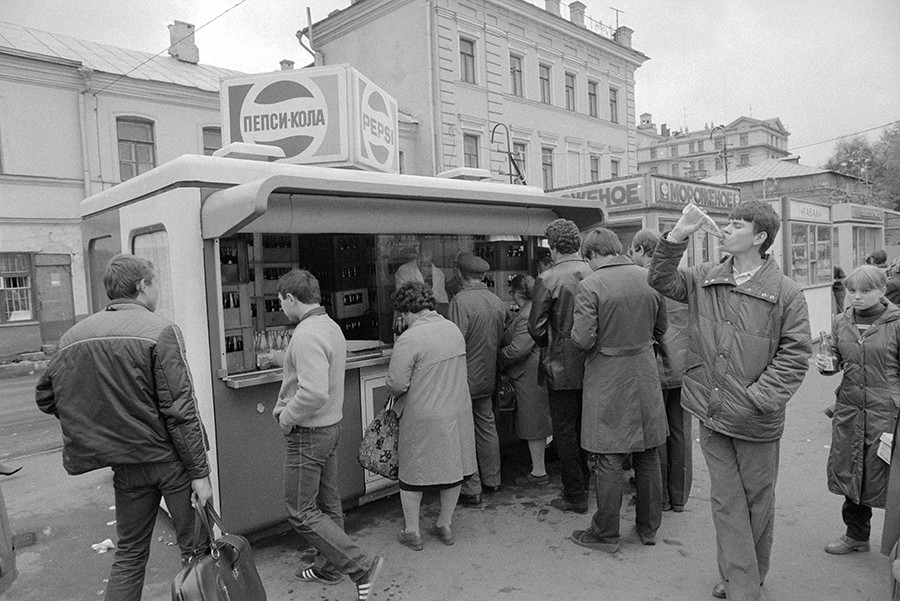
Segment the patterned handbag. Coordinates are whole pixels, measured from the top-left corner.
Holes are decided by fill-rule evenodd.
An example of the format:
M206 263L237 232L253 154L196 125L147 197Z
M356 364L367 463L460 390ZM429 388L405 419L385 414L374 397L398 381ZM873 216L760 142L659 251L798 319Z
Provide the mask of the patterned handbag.
M375 473L392 480L398 480L398 459L399 419L393 408L395 397L391 396L384 407L366 428L358 451L357 462L364 468Z

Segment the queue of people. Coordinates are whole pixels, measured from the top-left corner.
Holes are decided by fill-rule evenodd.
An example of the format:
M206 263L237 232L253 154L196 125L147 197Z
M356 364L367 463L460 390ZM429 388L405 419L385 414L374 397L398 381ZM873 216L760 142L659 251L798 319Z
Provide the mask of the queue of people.
M620 513L628 470L634 470L637 540L654 546L664 511L683 512L692 483L691 419L700 420L700 445L710 473L712 517L716 535L718 578L711 595L734 600L761 600L774 538L775 490L786 405L804 378L812 351L806 302L801 287L783 275L768 253L781 221L768 204L751 200L733 208L723 234L724 260L685 268L678 266L698 223L687 214L666 234L641 229L625 252L616 234L602 227L583 234L572 221L557 219L545 228L552 264L534 277L519 275L509 281L515 313L481 283L489 263L466 252L456 258L456 294L435 294L436 269L426 255L411 263L391 298L404 327L395 342L385 383L400 419L399 484L404 523L397 542L418 552L424 548L420 508L425 492L437 493L441 508L424 533L449 547L457 540L452 520L457 505L476 507L501 488L499 441L491 402L499 369L509 377L517 394L516 434L527 442L531 468L514 480L520 486L547 486L546 445L551 435L560 464L562 493L549 504L562 511L586 515L592 474L597 509L585 529L572 531L573 544L613 554L621 548ZM64 466L71 475L110 465L114 472L118 544L105 599L140 599L157 507L163 497L171 513L184 563L191 556L195 511L211 499L207 446L178 327L154 313L158 297L152 262L130 255L116 255L103 276L110 305L69 330L36 390L39 408L60 418L64 439ZM299 581L333 585L351 579L359 601L367 601L385 562L380 555L365 551L345 531L336 471L343 413L346 339L321 304L318 280L306 270L294 269L280 278L277 288L282 310L296 326L285 356L283 379L273 414L285 437L284 496L288 523L318 552L314 562L296 571ZM846 498L841 512L846 532L824 548L828 554L869 551L872 508L887 507L882 552L893 553L900 538L900 473L900 459L893 460L885 434L896 434L900 384L900 309L884 297L889 283L884 268L866 265L852 271L844 281L848 308L834 317L830 347L836 363L817 358L816 367L828 376L844 371L833 412L833 439L827 467L828 489ZM435 309L449 301L446 318Z

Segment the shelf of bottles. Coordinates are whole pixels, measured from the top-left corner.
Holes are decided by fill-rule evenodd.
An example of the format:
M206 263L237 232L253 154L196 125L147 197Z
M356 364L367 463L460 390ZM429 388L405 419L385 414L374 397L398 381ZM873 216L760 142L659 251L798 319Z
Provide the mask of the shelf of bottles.
M512 278L519 274L526 274L528 267L528 248L524 242L504 241L491 242L487 241L477 241L472 252L487 261L490 266L491 270L485 274L484 282L488 288L504 301L511 302L510 285Z
M220 240L219 247L219 265L222 284L219 302L223 317L224 335L224 351L226 366L229 373L236 373L251 370L255 360L253 352L253 305L251 298L253 285L250 280L250 268L248 254L249 242L253 240L251 235L239 235L234 237Z

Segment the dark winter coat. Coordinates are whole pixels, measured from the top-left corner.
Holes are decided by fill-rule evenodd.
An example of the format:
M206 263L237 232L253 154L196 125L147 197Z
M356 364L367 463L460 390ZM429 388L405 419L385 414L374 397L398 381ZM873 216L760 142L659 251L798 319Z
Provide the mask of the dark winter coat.
M578 284L593 271L579 256L560 260L549 269L538 276L535 284L528 324L528 332L542 350L542 364L548 388L552 390L579 390L583 385L584 352L574 344L571 338L574 309L574 299Z
M36 400L41 411L58 417L63 433L63 464L67 472L74 475L111 465L173 461L180 460L192 480L209 475L205 434L198 415L191 377L186 361L181 332L175 324L132 300L115 300L103 311L93 314L68 330L60 341L60 347L37 385Z
M808 369L811 347L807 304L800 286L785 276L771 258L767 258L750 280L737 286L733 277L733 257L718 263L706 263L687 269L679 269L678 265L689 242L672 243L664 235L658 242L649 270L649 284L668 298L689 304L689 343L682 384L682 406L713 431L736 438L756 442L768 442L780 439L784 429L786 404L801 384Z
M654 341L660 341L666 330L666 314L664 298L647 284L647 270L634 264L627 257L615 256L581 282L576 293L572 339L577 346L586 351L583 392L581 445L587 452L608 454L639 452L664 444L667 434L667 421L654 350Z
M829 491L850 498L854 503L880 508L884 507L888 483L889 465L876 455L882 433L893 433L900 401L900 309L884 300L888 308L862 335L853 320L853 308L848 309L833 319L831 348L837 358L839 369L843 369L843 377L838 388L832 423L832 440L827 467L827 480Z

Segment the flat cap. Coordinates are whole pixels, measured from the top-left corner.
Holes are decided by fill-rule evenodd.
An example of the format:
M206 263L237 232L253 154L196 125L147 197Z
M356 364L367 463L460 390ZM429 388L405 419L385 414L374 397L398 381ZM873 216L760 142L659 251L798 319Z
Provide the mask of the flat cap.
M468 253L464 253L458 257L457 264L460 269L466 272L474 274L482 274L490 270L490 266L488 262L481 258Z

